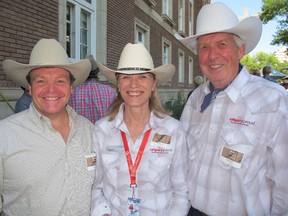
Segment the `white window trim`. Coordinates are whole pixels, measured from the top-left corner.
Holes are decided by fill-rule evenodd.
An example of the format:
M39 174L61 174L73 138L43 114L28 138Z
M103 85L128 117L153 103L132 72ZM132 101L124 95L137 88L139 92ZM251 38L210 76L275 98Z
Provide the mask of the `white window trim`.
M185 10L186 12L185 7L185 1L183 0L178 0L178 30L179 32L183 32L184 34L185 30ZM182 4L182 8L181 6Z
M161 45L162 49L162 64L166 64L170 63L171 65L172 59L172 45L171 41L167 40L166 38L162 37L162 47ZM167 44L169 48L168 52L169 50L169 52L167 56L168 57L168 61L166 62L164 62L164 54L163 52L165 43L166 44Z
M193 59L190 55L189 57L189 63L188 78L189 76L188 80L188 84L191 85L193 85L194 81L194 71L193 69L194 63Z
M178 52L178 82L179 84L183 84L185 81L185 52L183 50L179 49Z
M139 41L135 39L139 38L138 37L138 29L140 28L144 30L143 35L144 33L144 41L143 45L145 46L148 51L150 51L150 27L138 19L136 17L134 20L134 37L135 43L139 43Z
M173 10L172 12L173 6L173 0L162 0L162 14L164 14L168 16L168 17L172 19Z
M194 0L189 0L189 20L188 18L189 24L189 35L193 35L194 33L194 11L195 7ZM191 6L192 4L192 8Z
M70 58L70 61L76 61L80 59L80 27L81 27L80 23L81 9L85 10L86 12L90 14L90 22L88 22L89 35L88 36L88 48L87 53L90 54L96 55L96 46L95 42L96 34L96 27L95 29L93 23L96 23L96 0L91 0L91 4L83 0L67 0L67 3L69 3L75 6L75 35L76 40L75 41L75 48L74 46L75 52L75 56ZM65 24L66 22L66 16L65 18ZM66 25L65 28L66 30Z
M162 37L162 43L161 48L162 52L161 50L162 56L162 64L171 64L172 62L172 45L171 41L167 40L166 38ZM168 58L167 62L164 62L164 52L163 54L165 44L167 44L169 48L168 51L167 58ZM171 80L169 81L162 85L168 86L171 86L171 81L173 80Z

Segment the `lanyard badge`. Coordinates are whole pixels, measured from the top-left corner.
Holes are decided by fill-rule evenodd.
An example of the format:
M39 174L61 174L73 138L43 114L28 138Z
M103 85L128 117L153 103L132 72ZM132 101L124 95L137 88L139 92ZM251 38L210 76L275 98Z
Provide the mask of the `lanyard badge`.
M136 176L136 172L142 158L143 153L145 148L148 141L149 136L151 132L152 128L151 128L147 131L146 131L139 149L135 160L135 162L133 165L131 154L129 148L127 139L125 134L122 130L121 133L122 139L124 146L125 153L129 170L130 178L130 186L132 189L132 197L128 197L127 206L127 215L130 216L140 216L140 211L139 213L140 207L141 199L135 198L135 190L137 186Z

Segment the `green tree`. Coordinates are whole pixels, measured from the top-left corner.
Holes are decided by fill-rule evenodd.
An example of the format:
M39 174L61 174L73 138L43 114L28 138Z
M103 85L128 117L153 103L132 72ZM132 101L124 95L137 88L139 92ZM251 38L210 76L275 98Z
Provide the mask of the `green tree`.
M288 43L288 0L262 0L263 4L261 10L262 8L262 11L259 17L263 22L265 24L272 20L278 19L277 20L278 24L276 35L274 35L274 38L271 43L273 45L287 45Z
M165 103L163 107L168 111L172 112L172 114L171 116L179 120L181 116L183 110L186 102L186 99L182 90L181 90L177 92L177 97L176 99L172 99L169 101Z
M260 69L259 65L257 64L256 60L249 55L245 55L241 60L241 62L240 60L241 64L245 65L248 70L249 71L251 72L255 70L256 69Z
M240 60L241 64L245 65L248 70L249 71L251 72L256 69L262 70L261 69L268 64L275 69L282 72L282 71L285 72L285 68L288 68L288 63L287 61L281 62L272 54L268 55L269 54L262 52L258 52L260 53L257 53L251 57L250 55L246 55Z

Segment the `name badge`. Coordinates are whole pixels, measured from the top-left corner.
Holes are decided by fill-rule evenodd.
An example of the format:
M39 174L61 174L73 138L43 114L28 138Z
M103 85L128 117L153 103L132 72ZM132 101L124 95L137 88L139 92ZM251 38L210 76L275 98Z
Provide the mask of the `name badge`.
M156 133L155 134L152 140L154 142L156 142L166 144L170 144L171 142L171 136L167 135L164 135Z
M243 160L245 154L242 152L234 150L233 149L226 146L223 146L220 154L220 160L226 164L227 164L233 167L237 168L241 168L241 167Z
M127 206L127 216L140 216L140 207L141 199L136 198L128 197Z
M87 168L90 172L90 170L95 170L96 166L96 154L94 153L90 153L92 154L86 155L86 160Z

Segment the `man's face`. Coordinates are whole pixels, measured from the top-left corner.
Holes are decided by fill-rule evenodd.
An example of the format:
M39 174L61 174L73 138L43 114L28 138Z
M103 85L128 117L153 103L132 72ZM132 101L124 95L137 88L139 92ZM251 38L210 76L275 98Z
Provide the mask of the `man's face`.
M33 103L37 110L43 115L49 118L52 118L60 114L66 114L65 108L68 102L70 96L72 92L72 84L70 84L69 72L64 69L60 68L40 68L34 70L30 72L31 80L31 85L29 89L29 93L31 94Z
M198 55L200 67L203 73L209 80L215 88L222 88L226 86L237 76L240 59L244 56L245 52L245 44L238 48L232 34L226 33L216 33L202 36L198 39Z

